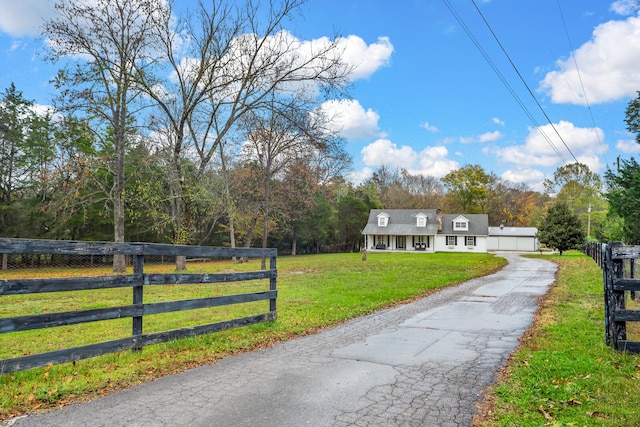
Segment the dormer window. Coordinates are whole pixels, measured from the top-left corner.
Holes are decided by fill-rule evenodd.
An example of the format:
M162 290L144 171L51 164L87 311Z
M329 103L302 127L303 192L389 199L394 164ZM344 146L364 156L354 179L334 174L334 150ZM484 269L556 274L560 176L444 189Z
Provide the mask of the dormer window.
M417 222L417 227L426 227L427 219L426 215L420 213L416 216Z
M378 215L378 226L381 227L386 227L388 223L388 221L389 215L383 212Z
M468 229L469 220L462 216L459 216L453 220L453 230L456 231L468 231L469 227Z

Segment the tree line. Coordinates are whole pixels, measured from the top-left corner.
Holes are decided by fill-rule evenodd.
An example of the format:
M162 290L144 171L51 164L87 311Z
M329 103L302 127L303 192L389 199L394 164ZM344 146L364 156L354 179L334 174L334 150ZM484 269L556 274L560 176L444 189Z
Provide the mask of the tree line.
M49 41L48 57L61 67L52 82L57 94L48 113L38 113L13 83L0 98L0 236L9 237L118 241L147 241L180 244L276 247L287 253L358 250L370 208L439 208L446 212L487 213L490 225L537 226L553 203L564 202L585 226L585 235L599 240L631 240L640 223L632 219L636 206L628 203L629 191L625 185L638 175L634 159L605 175L610 189L604 192L600 177L578 162L560 167L540 192L502 179L478 165L466 165L439 179L381 165L371 178L356 186L345 178L352 165L341 138L329 127L332 118L322 114L318 107L323 99L347 92L351 67L340 59L343 47L336 39L304 47L282 27L304 5L304 0L271 1L266 4L214 0L206 7L201 2L196 10L177 14L172 4L146 0L101 0L94 2L62 0L56 2L57 17L44 23L43 34ZM114 260L114 271L124 270L124 259ZM628 124L631 131L634 123L630 103Z

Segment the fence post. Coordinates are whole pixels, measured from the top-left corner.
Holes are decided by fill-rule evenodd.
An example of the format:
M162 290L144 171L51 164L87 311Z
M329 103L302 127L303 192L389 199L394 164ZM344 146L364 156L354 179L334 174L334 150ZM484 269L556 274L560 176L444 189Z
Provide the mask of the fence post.
M269 266L271 271L272 271L272 275L270 279L270 291L276 291L277 287L276 282L277 284L277 280L276 273L277 275L276 259L276 255L270 257L270 262ZM270 299L270 311L274 313L276 312L276 297Z
M625 294L624 290L615 290L613 285L616 280L624 277L624 259L613 259L612 248L623 246L618 242L609 245L608 258L608 266L607 270L608 278L607 284L609 287L608 309L609 315L609 327L614 349L620 350L620 346L617 341L622 341L627 339L626 328L626 321L614 321L614 317L616 310L625 310Z
M137 336L142 335L143 329L143 300L144 278L143 272L144 266L144 255L140 254L135 254L133 257L133 273L136 278L136 283L133 287L133 299L132 303L140 314L132 317L132 336ZM135 351L142 351L142 345L133 349Z
M610 345L613 337L612 324L610 316L610 308L612 284L612 270L613 272L611 257L611 249L608 245L603 247L604 257L603 263L604 289L604 295L605 337L606 345Z
M630 278L636 279L635 270L635 260L636 259L632 258L630 260ZM634 290L633 289L630 293L630 295L631 299L635 301L636 299L636 291Z

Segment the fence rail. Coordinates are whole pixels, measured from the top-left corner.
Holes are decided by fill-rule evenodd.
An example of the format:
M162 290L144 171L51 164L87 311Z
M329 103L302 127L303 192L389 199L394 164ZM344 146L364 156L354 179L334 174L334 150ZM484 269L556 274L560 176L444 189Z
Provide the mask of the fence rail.
M640 341L630 341L627 336L627 322L640 322L640 310L627 309L627 293L630 300L635 300L636 292L640 291L640 279L636 274L636 259L640 259L640 246L625 246L620 243L603 244L591 243L585 249L585 253L592 257L601 267L603 271L605 324L605 336L607 345L612 345L613 349L635 353L640 353Z
M0 373L25 370L45 366L50 363L62 363L125 350L139 350L148 345L161 343L179 338L220 331L276 319L277 280L276 249L226 248L171 245L147 243L115 243L12 239L0 238L0 254L129 255L133 257L133 274L106 276L0 280L0 296L117 288L128 287L132 289L132 301L131 305L93 309L0 318L0 334L115 319L132 318L132 337L14 358L0 360ZM143 334L143 317L147 315L254 302L264 300L269 302L268 312L191 327L152 333ZM269 269L245 272L204 274L174 273L170 274L149 274L144 272L144 257L157 255L205 258L227 258L238 257L270 259ZM186 300L154 303L143 303L144 286L158 285L221 283L258 280L269 279L269 289L264 291Z

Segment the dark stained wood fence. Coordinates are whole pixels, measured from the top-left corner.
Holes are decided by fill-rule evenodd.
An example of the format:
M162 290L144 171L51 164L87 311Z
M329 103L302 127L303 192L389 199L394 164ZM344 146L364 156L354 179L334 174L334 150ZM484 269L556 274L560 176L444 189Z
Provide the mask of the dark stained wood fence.
M26 356L0 360L0 373L25 370L45 366L50 363L63 363L126 350L138 350L145 346L165 342L179 338L220 331L276 319L277 277L276 259L277 253L276 249L226 248L170 245L146 243L113 243L15 239L0 238L0 254L128 255L133 259L133 274L111 275L112 276L0 280L0 296L9 295L86 290L127 287L132 289L132 305L75 311L0 318L0 334L106 320L132 318L132 337ZM143 317L147 315L252 302L262 300L269 300L269 312L186 328L143 334ZM235 257L260 258L265 257L270 259L269 270L212 274L148 274L144 272L144 257L157 256L184 256L192 258L228 258ZM269 289L261 292L178 301L155 303L144 303L143 298L145 286L154 285L195 284L247 281L269 279Z
M627 340L627 322L640 322L640 310L627 309L627 295L630 300L635 300L636 294L640 289L640 280L637 276L636 269L636 259L640 259L640 246L625 246L620 243L613 243L606 245L594 243L587 245L585 252L597 261L603 270L605 325L606 343L617 350L635 353L640 353L640 342Z

